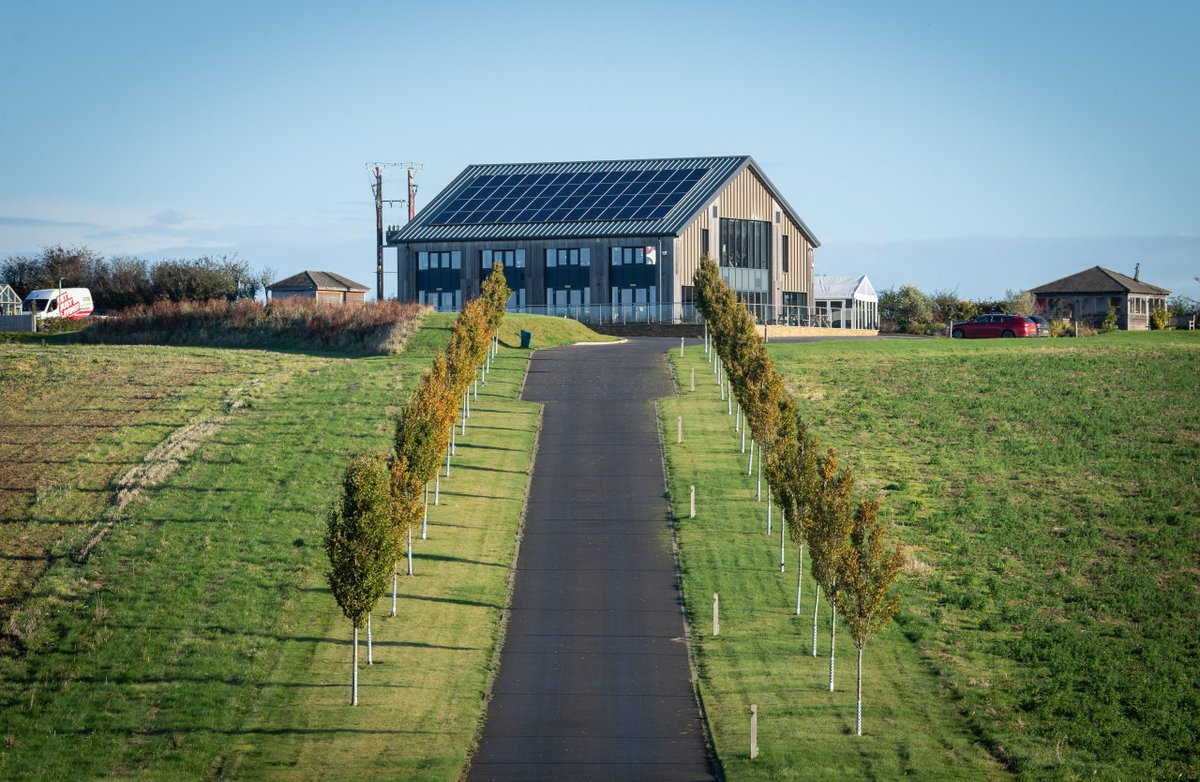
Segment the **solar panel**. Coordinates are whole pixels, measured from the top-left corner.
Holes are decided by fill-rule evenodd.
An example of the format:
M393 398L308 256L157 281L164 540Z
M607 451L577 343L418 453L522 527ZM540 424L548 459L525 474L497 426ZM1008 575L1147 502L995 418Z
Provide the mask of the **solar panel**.
M571 222L618 220L654 220L665 216L707 172L707 168L688 168L516 175L479 175L466 185L429 220L432 225L468 225L494 223Z

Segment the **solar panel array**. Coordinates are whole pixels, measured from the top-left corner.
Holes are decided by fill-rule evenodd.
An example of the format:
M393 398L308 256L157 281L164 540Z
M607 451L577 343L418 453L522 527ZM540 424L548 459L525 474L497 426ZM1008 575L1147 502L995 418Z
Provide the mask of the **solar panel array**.
M474 178L429 219L429 223L436 225L459 225L659 219L668 213L707 172L708 168L671 168L665 169L497 175L481 175Z

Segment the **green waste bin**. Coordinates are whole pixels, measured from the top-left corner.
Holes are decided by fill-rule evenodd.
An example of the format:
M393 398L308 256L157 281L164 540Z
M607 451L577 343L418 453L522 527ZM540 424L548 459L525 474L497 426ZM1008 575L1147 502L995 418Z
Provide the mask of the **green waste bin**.
M520 344L521 348L526 349L531 348L532 332L525 330L520 330Z

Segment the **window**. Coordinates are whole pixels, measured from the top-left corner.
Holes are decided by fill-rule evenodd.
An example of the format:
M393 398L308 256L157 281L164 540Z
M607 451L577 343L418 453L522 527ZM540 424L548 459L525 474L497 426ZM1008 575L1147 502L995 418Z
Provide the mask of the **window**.
M774 214L774 222L777 224L781 223L781 211L776 210Z
M770 249L771 227L769 222L726 218L720 218L721 250L720 265L733 268L770 269Z
M637 247L611 247L609 279L612 292L611 304L657 304L657 276L658 272L653 253L648 257L646 245Z
M545 274L546 302L549 307L590 306L590 248L548 248L546 252L546 270Z
M526 257L524 249L502 249L498 250L482 250L480 254L482 269L491 269L494 264L500 264L503 268L506 281L512 292L507 307L511 310L523 310L526 305L525 276L525 263Z
M462 262L461 251L419 251L417 255L417 297L420 302L429 304L442 311L453 310L461 308Z
M781 258L782 272L786 275L789 271L789 236L785 234L781 236Z
M704 256L708 255L710 246L709 229L705 228L701 229L700 246L701 255Z
M718 218L718 206L714 204L711 209L711 214L713 219Z

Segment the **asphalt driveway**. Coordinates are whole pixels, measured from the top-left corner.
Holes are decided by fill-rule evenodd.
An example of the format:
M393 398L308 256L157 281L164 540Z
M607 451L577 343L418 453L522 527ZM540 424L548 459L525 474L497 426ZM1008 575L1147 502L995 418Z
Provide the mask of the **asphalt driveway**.
M507 636L482 739L469 774L471 780L713 780L691 687L680 602L671 552L663 469L652 401L673 391L663 354L676 340L638 338L627 343L541 350L533 355L524 398L545 403L523 540L519 556Z

